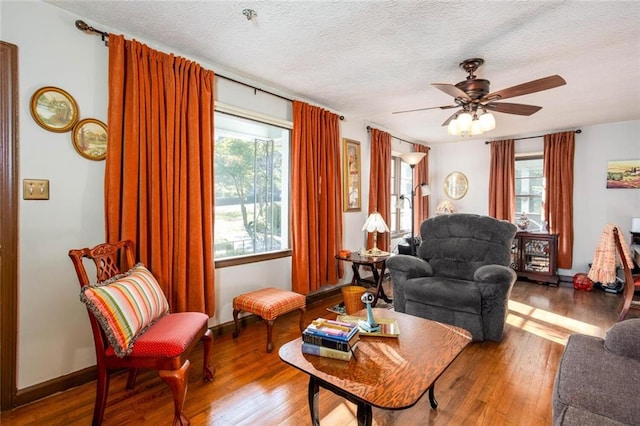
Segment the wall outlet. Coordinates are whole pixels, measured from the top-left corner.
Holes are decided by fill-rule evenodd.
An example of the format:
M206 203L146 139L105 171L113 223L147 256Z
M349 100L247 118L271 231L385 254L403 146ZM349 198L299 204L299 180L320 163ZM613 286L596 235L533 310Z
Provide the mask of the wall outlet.
M23 200L49 200L49 180L35 179L23 179Z

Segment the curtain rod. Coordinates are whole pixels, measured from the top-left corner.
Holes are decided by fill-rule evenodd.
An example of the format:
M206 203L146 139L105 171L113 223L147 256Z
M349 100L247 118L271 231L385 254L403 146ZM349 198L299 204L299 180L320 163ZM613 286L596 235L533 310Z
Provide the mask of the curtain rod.
M90 33L94 33L101 36L102 40L105 44L105 46L108 46L108 38L109 34L107 32L101 31L90 26L81 20L76 20L75 23L76 28L83 32ZM262 92L287 101L293 102L293 100L257 87L248 84L226 76L216 73L215 74L216 76L223 79L248 87L254 89L254 95L258 91ZM340 115L339 118L340 120L344 120L344 116Z
M513 139L514 141L521 140L536 138L544 137L546 135L540 135L536 136L531 136L527 137L515 138ZM574 133L579 134L581 133L581 129L578 129L574 131ZM485 141L485 144L489 144L492 142L490 141Z
M402 142L413 144L417 144L415 142L411 142L397 137L392 135L390 136ZM367 126L366 129L369 134L372 129L372 127L371 126ZM422 146L425 146L429 151L430 149L430 147L425 145Z

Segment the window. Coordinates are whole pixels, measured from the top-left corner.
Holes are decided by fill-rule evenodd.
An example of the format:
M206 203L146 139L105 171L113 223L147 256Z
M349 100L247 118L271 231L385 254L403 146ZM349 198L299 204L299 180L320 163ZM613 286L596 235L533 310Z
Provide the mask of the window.
M215 112L215 212L214 251L216 260L239 256L250 255L289 249L289 232L288 228L289 206L288 200L289 188L289 161L290 133L289 129L219 112Z
M389 226L392 237L409 232L411 225L411 211L410 207L412 170L408 164L402 161L399 156L392 156L391 163L391 216ZM403 194L408 199L399 199Z
M544 185L543 168L543 160L542 156L527 156L525 157L516 158L515 165L515 215L516 219L524 213L529 218L530 224L528 230L537 231L545 229L542 209Z

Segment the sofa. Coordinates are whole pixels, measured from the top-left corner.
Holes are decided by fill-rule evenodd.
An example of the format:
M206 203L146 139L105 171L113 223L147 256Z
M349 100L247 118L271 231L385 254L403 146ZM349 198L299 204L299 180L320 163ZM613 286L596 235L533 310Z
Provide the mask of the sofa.
M616 323L607 332L604 339L580 334L570 335L559 364L554 384L552 416L554 425L596 425L600 426L613 425L640 425L640 317Z
M508 300L517 275L510 267L512 241L516 231L515 225L491 217L464 213L435 216L426 220L420 226L421 241L416 257L398 254L389 258L386 263L393 283L394 310L461 327L469 331L474 341L491 340L501 342L508 310Z

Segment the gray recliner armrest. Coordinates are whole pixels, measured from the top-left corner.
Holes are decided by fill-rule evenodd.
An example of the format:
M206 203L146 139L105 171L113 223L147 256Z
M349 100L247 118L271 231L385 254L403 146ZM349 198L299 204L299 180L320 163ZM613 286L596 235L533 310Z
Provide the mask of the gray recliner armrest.
M387 269L400 272L404 274L406 279L433 275L433 270L430 264L424 260L413 256L405 255L397 255L390 257L386 262Z
M404 293L404 287L407 280L419 277L433 276L433 270L430 264L426 261L422 259L407 255L399 255L391 256L386 262L386 265L392 278L393 286L393 297L394 309L398 312L405 312L405 307L406 301Z
M508 284L516 279L516 274L511 268L500 265L486 265L477 269L474 274L474 281L480 283L503 283Z
M640 318L635 318L622 321L615 324L607 331L604 344L605 349L615 354L638 360L640 360Z

